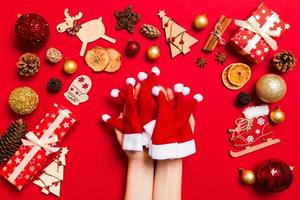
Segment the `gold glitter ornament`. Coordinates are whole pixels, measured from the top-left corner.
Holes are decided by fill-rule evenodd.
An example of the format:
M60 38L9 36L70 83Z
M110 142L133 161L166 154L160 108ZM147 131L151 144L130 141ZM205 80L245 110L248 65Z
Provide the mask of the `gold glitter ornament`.
M37 93L32 89L28 87L18 87L12 91L9 97L8 102L11 109L16 113L20 115L26 115L31 113L36 109L39 102L39 98Z
M277 102L283 98L284 98L285 94L286 94L287 88L285 81L279 76L275 74L267 74L263 76L256 82L256 93L259 98L263 101L267 103L273 103Z

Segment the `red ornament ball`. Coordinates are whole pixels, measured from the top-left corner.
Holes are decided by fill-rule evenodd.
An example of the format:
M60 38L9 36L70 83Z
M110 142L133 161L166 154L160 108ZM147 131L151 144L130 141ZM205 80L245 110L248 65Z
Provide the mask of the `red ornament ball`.
M125 54L129 57L133 57L139 52L140 48L140 44L138 42L134 41L128 41L125 49Z
M19 17L15 25L15 31L17 44L21 49L30 50L36 50L42 47L46 42L49 36L50 31L49 29L49 25L45 19L39 15L34 13L29 13L31 14L25 14Z
M274 193L283 191L289 188L292 183L293 179L293 173L289 166L284 162L279 160L273 159L271 159L264 162L259 166L258 167L256 171L256 183L259 189L263 191L271 192L275 192Z

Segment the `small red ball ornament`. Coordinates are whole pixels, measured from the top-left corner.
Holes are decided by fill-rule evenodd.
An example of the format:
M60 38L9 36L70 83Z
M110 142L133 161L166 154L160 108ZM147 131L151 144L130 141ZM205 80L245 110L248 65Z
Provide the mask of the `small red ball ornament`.
M20 16L17 21L15 25L15 31L17 44L21 49L30 50L36 50L42 47L46 42L49 36L50 31L49 29L49 25L45 19L39 15L34 13L29 13L31 14L25 14Z
M140 48L140 44L138 42L134 41L128 41L125 49L125 52L128 57L133 57L139 52Z
M257 167L256 172L256 183L258 187L258 189L269 192L274 192L274 193L283 191L289 188L292 183L293 179L293 173L291 169L285 162L279 160L273 159L269 159L271 160L267 160Z

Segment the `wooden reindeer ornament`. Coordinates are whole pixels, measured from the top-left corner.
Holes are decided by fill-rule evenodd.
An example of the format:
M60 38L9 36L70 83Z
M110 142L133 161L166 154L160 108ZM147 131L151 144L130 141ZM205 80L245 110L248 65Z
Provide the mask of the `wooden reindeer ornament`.
M82 24L77 24L77 20L81 19L83 15L81 11L75 16L71 17L69 14L69 10L67 7L64 11L65 19L65 21L58 24L56 28L58 32L62 33L66 31L71 29L76 36L81 40L82 44L82 46L80 52L80 56L83 56L85 52L88 43L99 39L100 38L104 39L112 43L116 43L116 40L110 37L105 34L105 27L102 21L102 16L97 19L91 20Z

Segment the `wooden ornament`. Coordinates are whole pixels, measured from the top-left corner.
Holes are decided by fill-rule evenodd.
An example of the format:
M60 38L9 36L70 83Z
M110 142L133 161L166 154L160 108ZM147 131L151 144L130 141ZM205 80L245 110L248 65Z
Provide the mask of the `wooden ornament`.
M97 19L91 20L82 24L78 24L77 20L81 19L83 15L80 11L76 16L70 17L68 8L64 9L65 21L58 24L56 28L58 32L62 33L66 31L70 33L71 35L75 35L81 40L82 44L82 46L80 52L80 56L83 56L85 52L88 43L91 42L95 41L101 38L108 41L112 43L116 43L116 40L110 37L105 34L105 27L102 21L102 16Z
M64 95L65 98L74 105L77 106L81 103L86 102L89 98L88 93L90 90L92 86L92 82L90 78L88 76L84 75L79 75L81 76L76 77L73 81L69 87L68 91L65 92Z
M59 197L60 196L60 192L61 182L63 181L64 169L65 165L66 167L66 156L69 150L68 151L67 147L63 147L59 156L54 159L43 171L43 172L39 177L38 179L34 181L35 182L33 183L42 188L42 192L47 195L51 193Z
M246 108L243 112L244 117L238 118L235 121L236 127L233 129L228 129L231 136L230 140L234 148L229 151L230 156L236 158L267 147L271 146L280 142L280 138L275 138L273 130L268 121L269 108L268 105L263 105L259 106L253 106Z
M166 39L170 46L171 56L173 58L178 55L181 54L186 54L190 51L190 47L199 41L193 37L187 33L186 34L186 29L180 26L171 19L172 18L167 17L165 11L161 10L158 14L162 21L162 25L165 31L165 35Z

